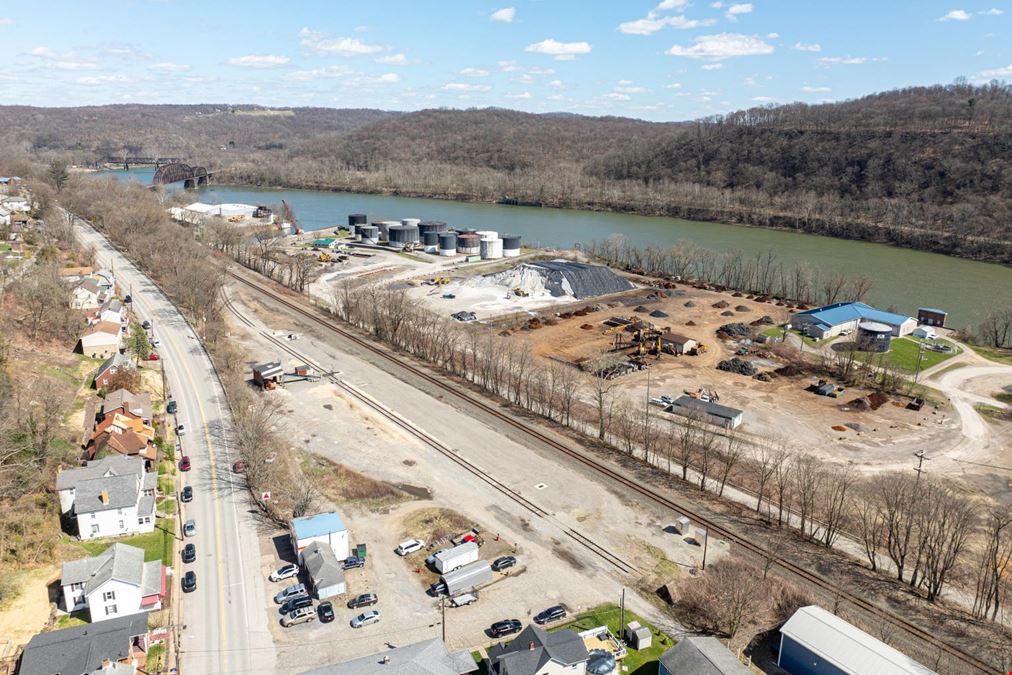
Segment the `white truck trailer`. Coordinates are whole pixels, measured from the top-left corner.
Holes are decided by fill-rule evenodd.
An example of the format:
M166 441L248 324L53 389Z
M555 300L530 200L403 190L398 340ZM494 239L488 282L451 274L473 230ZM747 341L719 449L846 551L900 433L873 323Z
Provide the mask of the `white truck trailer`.
M478 545L473 541L464 543L434 555L433 565L436 571L442 574L449 572L474 562L478 559Z
M479 560L444 574L440 578L440 582L444 587L443 592L452 597L464 592L469 592L480 586L491 582L493 577L491 567L487 560Z

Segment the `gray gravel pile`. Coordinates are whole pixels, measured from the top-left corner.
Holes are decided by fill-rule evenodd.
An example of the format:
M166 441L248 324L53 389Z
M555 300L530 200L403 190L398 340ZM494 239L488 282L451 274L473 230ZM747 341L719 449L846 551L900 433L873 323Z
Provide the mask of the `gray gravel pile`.
M719 333L724 333L734 338L749 337L751 336L751 331L750 327L742 323L729 323L721 326L717 331Z
M634 288L630 282L617 275L610 269L603 266L560 260L553 261L540 261L529 264L542 270L546 278L545 285L554 296L562 295L569 291L578 299L626 291Z
M717 369L723 371L730 372L751 377L758 372L755 366L751 363L737 357L733 357L730 359L718 362Z

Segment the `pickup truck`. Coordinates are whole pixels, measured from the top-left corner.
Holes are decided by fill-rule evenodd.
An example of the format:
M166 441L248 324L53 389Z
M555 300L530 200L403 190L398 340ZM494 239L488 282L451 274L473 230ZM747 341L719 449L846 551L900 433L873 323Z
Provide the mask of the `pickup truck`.
M449 602L452 607L459 607L474 604L478 599L476 595L469 593L464 593L450 598Z

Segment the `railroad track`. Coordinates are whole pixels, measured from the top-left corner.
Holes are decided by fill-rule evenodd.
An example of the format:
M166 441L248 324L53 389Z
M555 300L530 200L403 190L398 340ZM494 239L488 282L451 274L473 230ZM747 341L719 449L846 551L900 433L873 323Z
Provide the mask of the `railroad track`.
M223 301L226 307L242 322L280 349L311 367L352 397L387 420L443 455L474 476L528 511L534 516L551 521L569 538L623 573L634 574L640 571L636 567L580 532L558 521L553 514L464 458L455 450L402 417L313 360L298 351L289 344L265 331L259 329L235 307L223 291Z
M403 370L454 397L459 399L592 470L659 505L666 507L706 527L709 531L763 559L773 559L773 565L789 575L799 579L869 615L892 624L908 635L939 650L982 673L994 673L997 668L970 654L941 640L931 632L799 565L768 551L748 538L728 530L699 512L631 479L615 469L571 448L539 430L515 419L488 403L466 393L355 334L334 321L306 308L302 303L296 302L269 286L252 280L230 269L228 273L233 279L263 294L301 316L339 335L343 338L393 364Z

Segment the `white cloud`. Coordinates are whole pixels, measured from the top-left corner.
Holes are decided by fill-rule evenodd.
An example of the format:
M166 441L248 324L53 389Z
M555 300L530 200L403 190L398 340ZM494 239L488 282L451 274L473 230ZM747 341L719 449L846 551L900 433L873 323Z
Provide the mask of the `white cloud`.
M491 14L490 19L491 21L505 23L510 23L514 21L516 14L516 9L512 6L507 8L499 9Z
M708 63L710 64L705 64L701 66L702 70L710 71L723 69L724 65L723 63Z
M737 20L740 15L751 13L753 10L753 5L750 3L742 3L736 4L730 6L724 15L728 20L733 22Z
M688 6L688 0L663 0L655 7L654 11L665 11L682 8Z
M831 91L831 87L805 85L801 87L801 91L805 93L827 93Z
M715 9L719 9L723 7L723 3L719 0L717 1L710 3L710 7Z
M780 37L780 34L776 32L771 32L766 35L767 40L768 39L776 39Z
M58 58L55 52L51 49L47 47L34 47L30 52L31 55L40 57L45 58Z
M387 84L400 82L400 76L396 73L386 73L372 78L365 78L364 81L368 83Z
M513 72L519 70L519 67L516 61L510 60L502 60L497 62L502 72Z
M630 86L631 82L623 79L614 89L615 92L627 94L634 94L645 93L647 89L640 86Z
M148 70L163 72L185 72L189 71L191 67L189 65L172 63L170 62L164 62L162 63L158 63L148 66Z
M774 53L774 48L759 37L733 33L721 33L714 35L705 35L694 37L692 46L686 47L679 45L672 46L666 53L670 55L698 59L713 59L718 60L732 57L754 55L764 55Z
M774 97L766 96L755 96L750 100L761 103L765 103L777 101Z
M97 63L85 61L68 61L60 60L51 63L51 67L61 70L73 71L97 69L99 67Z
M757 83L754 77L749 76L743 79L743 85L749 87L754 87Z
M618 29L621 33L636 35L650 35L666 27L670 27L678 29L693 29L713 25L716 21L712 19L698 20L688 19L682 15L666 17L648 16L646 18L625 22L619 25Z
M365 43L356 38L345 37L335 38L327 38L325 34L317 31L312 31L307 26L299 31L300 44L305 48L317 54L345 56L358 56L372 54L386 50L384 46Z
M239 67L262 68L272 68L286 65L290 62L290 58L286 56L272 55L248 55L244 56L228 58L227 63L230 65Z
M865 57L861 56L857 57L848 56L846 57L819 57L819 63L827 65L859 65L864 64L870 61L882 61L886 59L879 57Z
M469 67L461 70L460 74L467 77L486 77L490 74L488 70L477 68Z
M821 52L822 49L820 43L810 43L808 44L800 42L800 41L794 44L794 49L801 51L812 52Z
M516 99L529 99L533 98L532 93L524 91L526 92L511 94L505 94L505 98Z
M979 75L984 78L996 78L1012 76L1012 64L1006 65L1008 66L982 71Z
M130 78L123 75L102 75L100 76L86 76L77 78L77 83L91 86L104 84L128 82Z
M606 94L602 97L609 100L618 101L627 101L631 100L631 97L625 94L617 92L613 92Z
M531 74L536 76L551 75L555 73L555 70L550 68L535 67L527 68L527 72Z
M961 9L948 11L948 13L938 19L938 21L967 21L972 17L969 13Z
M667 85L666 84L666 88L671 89L681 89L683 84L679 83L672 83Z
M471 83L455 83L448 83L443 85L442 89L449 91L481 92L483 92L491 90L491 86Z
M562 87L563 85L562 81L558 79L557 79L550 81L548 84L549 87L557 89Z
M982 56L984 53L984 51L982 50L978 50L975 52L975 56Z
M410 62L404 53L394 54L385 56L375 59L375 62L386 65L401 66L407 66Z
M511 79L512 81L523 84L530 84L536 81L534 77L528 73L524 73Z
M526 47L525 51L531 53L536 53L554 56L558 60L572 60L578 55L586 54L591 52L591 48L590 44L584 41L564 43L553 39L546 39L540 42L531 44Z
M980 11L977 13L981 15L992 16L998 16L1004 14L1003 10L996 8L992 8L987 10Z
M15 20L8 18L0 18L0 26L10 26L15 24Z
M307 70L295 71L289 75L289 79L299 81L310 81L318 79L343 77L351 74L354 72L349 66L343 65L332 65L323 68Z

